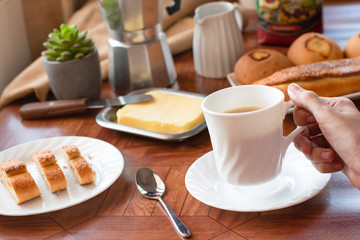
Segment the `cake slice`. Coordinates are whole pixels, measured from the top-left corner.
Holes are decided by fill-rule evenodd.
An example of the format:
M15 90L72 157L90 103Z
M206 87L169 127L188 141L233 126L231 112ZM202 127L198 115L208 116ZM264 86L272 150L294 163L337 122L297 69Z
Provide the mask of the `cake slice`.
M18 159L13 159L4 162L0 164L0 173L1 181L15 200L17 204L19 204L37 197L41 195L41 193L36 183L31 175L27 170L25 163Z
M33 161L37 164L39 172L41 173L44 180L51 192L56 192L67 188L67 182L65 176L63 172L57 163L55 156L51 150L46 150L41 152L37 152L33 154Z
M94 174L90 165L87 161L80 153L79 149L74 145L66 145L68 146L63 146L61 149L68 161L68 163L71 169L76 177L77 181L82 185L86 184L91 183L94 181Z

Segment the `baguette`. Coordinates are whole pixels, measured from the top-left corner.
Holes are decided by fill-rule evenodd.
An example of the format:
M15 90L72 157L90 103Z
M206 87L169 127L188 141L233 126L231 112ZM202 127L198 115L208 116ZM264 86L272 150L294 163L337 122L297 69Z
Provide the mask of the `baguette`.
M0 164L0 171L1 181L15 200L17 204L19 204L37 197L41 195L41 193L36 183L31 175L27 170L26 164L17 159L13 159L4 162Z
M67 159L70 167L76 177L77 181L82 185L86 184L91 183L94 181L94 174L90 165L83 156L81 156L79 149L74 145L68 145L66 146L62 146L61 149L63 153Z
M38 169L42 175L42 176L44 180L51 192L56 192L67 188L67 182L65 176L63 172L57 163L56 159L52 151L50 150L46 150L41 152L37 152L33 154L33 160L37 165Z
M313 91L320 96L328 97L332 97L344 95L360 91L360 58L348 58L346 59L342 59L301 65L281 70L276 72L270 76L254 82L253 84L271 86L280 89L285 95L285 99L289 99L287 92L287 88L290 83L296 83L305 89Z

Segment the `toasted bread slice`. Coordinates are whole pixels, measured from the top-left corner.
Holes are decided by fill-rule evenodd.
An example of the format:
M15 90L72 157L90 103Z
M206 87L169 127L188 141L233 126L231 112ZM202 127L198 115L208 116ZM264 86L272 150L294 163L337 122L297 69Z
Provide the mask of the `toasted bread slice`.
M64 154L64 155L68 161L69 160L70 160L80 156L80 152L77 146L75 145L69 145L65 146L62 146L61 149Z
M77 181L82 185L86 184L91 183L94 181L94 174L90 164L87 161L80 153L79 149L74 145L70 145L68 146L64 146L61 148L64 154L68 161L68 163L71 169L76 177Z
M51 192L56 192L67 188L67 182L65 176L63 172L57 163L55 156L51 150L46 150L41 152L37 152L33 154L33 161L37 164L39 172L41 173L44 180Z
M15 200L17 204L19 204L37 197L41 195L41 193L36 183L31 175L27 170L25 163L17 159L13 159L7 161L0 164L0 171L1 181Z
M78 181L81 185L87 184L93 182L94 176L94 174L90 165L86 160L84 157L80 156L76 158L69 161L69 164Z

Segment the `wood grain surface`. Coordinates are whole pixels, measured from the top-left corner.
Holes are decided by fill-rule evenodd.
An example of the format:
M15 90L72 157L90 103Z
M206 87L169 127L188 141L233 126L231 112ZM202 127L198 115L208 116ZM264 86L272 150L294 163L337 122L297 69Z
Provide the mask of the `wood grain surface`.
M162 207L157 201L143 198L137 190L134 181L136 170L141 167L149 167L159 174L166 184L166 192L163 198L173 210L192 231L192 239L338 239L360 239L360 193L342 173L334 173L326 188L319 194L306 202L290 207L273 211L248 213L227 211L207 206L194 198L186 189L184 179L189 166L200 157L212 149L207 130L183 142L168 142L153 140L100 127L94 120L98 110L92 110L80 115L29 121L22 120L19 114L19 108L24 104L35 100L35 96L29 96L6 107L0 112L0 151L17 145L42 138L58 136L85 136L103 140L117 147L124 154L125 164L124 171L111 187L97 196L85 202L69 208L46 214L22 217L0 216L0 239L181 239L174 230ZM349 38L360 31L360 3L356 1L331 0L324 3L324 34L334 39L343 47ZM178 78L173 88L206 94L209 94L219 89L230 86L226 79L208 79L196 75L193 63L192 51L173 56ZM259 47L254 29L244 32L245 47L246 51ZM295 126L289 115L284 122L284 133L289 133ZM115 96L106 81L103 87L102 98ZM286 53L287 49L282 47L271 47ZM251 18L251 24L256 24L256 18Z

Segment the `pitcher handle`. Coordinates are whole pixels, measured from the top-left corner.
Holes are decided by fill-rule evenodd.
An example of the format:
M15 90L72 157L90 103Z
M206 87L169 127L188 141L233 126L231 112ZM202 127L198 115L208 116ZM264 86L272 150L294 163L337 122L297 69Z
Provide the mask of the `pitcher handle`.
M244 26L242 25L244 24L243 19L244 16L238 4L237 3L233 3L234 8L235 16L236 21L240 30L242 31Z

